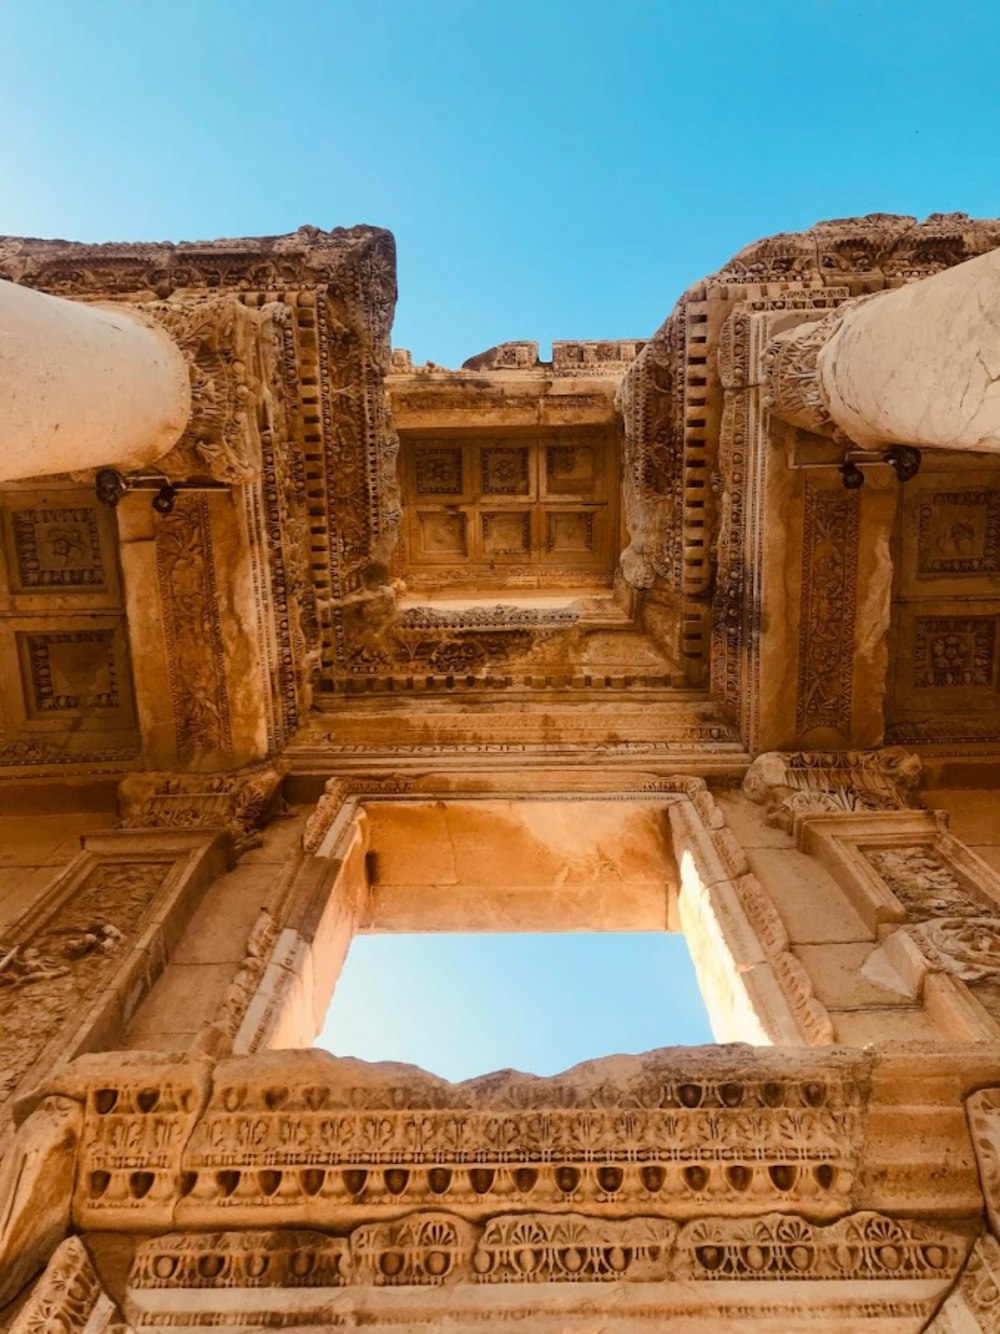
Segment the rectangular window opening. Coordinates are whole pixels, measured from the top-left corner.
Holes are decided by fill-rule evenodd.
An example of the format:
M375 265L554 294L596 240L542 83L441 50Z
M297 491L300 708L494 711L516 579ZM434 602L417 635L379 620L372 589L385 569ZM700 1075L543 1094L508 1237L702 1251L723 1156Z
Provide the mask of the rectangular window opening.
M408 1063L455 1082L507 1068L542 1076L557 1074L585 1060L665 1046L712 1043L713 1037L683 935L655 932L377 934L353 939L317 1046L339 1056Z
M545 1076L597 1057L713 1042L707 1010L677 912L678 875L666 805L657 799L557 798L383 799L367 802L355 826L355 852L344 862L342 902L353 904L350 939L341 936L346 955L317 1045L336 1055L413 1064L455 1081L506 1067ZM327 968L329 997L335 970Z

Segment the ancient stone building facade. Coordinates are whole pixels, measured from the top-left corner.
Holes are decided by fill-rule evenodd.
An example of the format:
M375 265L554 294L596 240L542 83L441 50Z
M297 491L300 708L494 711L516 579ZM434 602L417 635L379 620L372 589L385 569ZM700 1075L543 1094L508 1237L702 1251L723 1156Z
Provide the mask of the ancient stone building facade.
M618 342L504 343L449 371L389 347L396 288L393 238L368 227L174 246L0 240L0 1326L10 1331L481 1329L511 1321L526 1330L995 1331L1000 1317L1000 222L872 215L759 241L688 291L649 341ZM676 930L686 936L719 1045L596 1059L553 1079L505 1072L456 1086L410 1067L336 1059L311 1048L355 932L411 930Z

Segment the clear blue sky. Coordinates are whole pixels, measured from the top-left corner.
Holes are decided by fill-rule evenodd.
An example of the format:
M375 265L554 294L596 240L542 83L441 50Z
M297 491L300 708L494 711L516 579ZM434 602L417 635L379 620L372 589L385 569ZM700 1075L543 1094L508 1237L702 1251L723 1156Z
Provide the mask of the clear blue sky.
M1000 212L999 5L961 0L771 0L627 0L615 6L590 0L510 0L500 5L440 0L2 0L0 232L85 239L184 239L288 231L305 221L323 226L368 222L390 227L398 238L401 293L395 342L447 365L505 338L644 336L659 324L680 291L759 235L807 226L817 219L878 210L926 215L930 211Z
M827 218L870 212L1000 214L1000 7L995 0L739 0L512 0L495 5L454 0L0 0L0 233L101 240L191 239L286 232L305 222L327 227L365 222L389 227L398 238L400 292L395 343L451 366L504 338L645 337L662 321L679 292L755 238ZM460 955L423 972L423 1001L392 1000L387 983L416 966L404 940L357 941L340 1001L349 1008L353 973L365 965L356 1015L387 1015L393 1045L358 1054L394 1054L456 1075L459 1032L430 1052L402 1041L401 1014L438 1036L449 1012L480 1039L483 1061L548 1071L606 1050L705 1038L699 1023L671 1030L659 1023L698 1006L673 999L681 973L663 954L683 942L564 938L509 949L488 939L464 947L451 938L430 947ZM508 1007L534 980L543 988L518 1018ZM444 1001L429 991L450 968L459 982ZM561 1035L559 1048L525 1045L538 1032ZM363 1034L360 1018L337 1049L358 1048ZM624 1031L613 1025L636 1017L656 1022ZM521 1057L494 1044L514 1034Z
M335 1053L371 1060L405 1060L455 1081L506 1067L541 1075L555 1074L585 1059L625 1052L636 1053L663 1046L713 1041L683 937L660 932L546 935L380 935L355 937L318 1044Z

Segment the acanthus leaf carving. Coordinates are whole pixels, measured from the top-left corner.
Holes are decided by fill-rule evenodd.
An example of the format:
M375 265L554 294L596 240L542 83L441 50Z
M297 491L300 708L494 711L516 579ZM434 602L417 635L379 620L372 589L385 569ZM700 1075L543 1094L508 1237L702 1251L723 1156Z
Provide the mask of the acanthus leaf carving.
M269 391L261 351L267 320L284 317L284 307L274 302L265 311L248 307L232 294L155 303L138 308L153 317L172 335L189 364L193 410L182 438L157 464L166 476L182 480L205 477L239 486L258 480L261 474L260 414Z
M749 767L744 779L743 791L752 800L767 807L767 823L790 831L797 818L812 814L866 811L903 810L910 808L910 794L920 780L921 764L919 757L897 747L868 751L768 752L758 756Z

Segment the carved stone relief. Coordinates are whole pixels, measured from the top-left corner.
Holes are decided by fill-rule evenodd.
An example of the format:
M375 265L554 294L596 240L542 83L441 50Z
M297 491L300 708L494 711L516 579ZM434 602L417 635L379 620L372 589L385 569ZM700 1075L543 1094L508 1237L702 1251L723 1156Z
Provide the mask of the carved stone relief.
M824 1080L760 1079L729 1059L723 1072L691 1082L671 1054L616 1059L614 1076L597 1062L589 1079L580 1071L570 1084L512 1076L453 1087L413 1071L402 1080L390 1066L374 1085L362 1064L305 1054L250 1058L217 1066L211 1099L186 1132L168 1107L177 1103L157 1094L153 1118L116 1079L88 1098L84 1149L87 1165L74 1207L82 1225L99 1229L147 1226L169 1198L178 1225L231 1227L270 1215L276 1226L311 1226L334 1210L346 1220L376 1220L432 1200L470 1219L502 1207L580 1209L602 1202L618 1213L697 1215L711 1200L740 1214L801 1203L825 1217L843 1209L856 1169L859 1093L831 1062ZM739 1153L748 1124L755 1126L753 1154ZM189 1186L174 1204L177 1171ZM165 1115L174 1127L169 1136L154 1127ZM176 1146L153 1153L153 1142ZM286 1138L294 1123L294 1147Z
M36 921L19 923L0 945L0 994L3 998L4 1025L0 1043L3 1073L0 1083L0 1101L9 1096L45 1046L104 989L121 960L126 940L133 938L174 863L172 855L140 862L93 864L78 883L69 902L57 887L49 897L48 913L35 914Z
M218 774L202 773L195 774L141 773L129 775L119 786L120 825L124 829L225 829L231 836L236 857L261 844L263 826L281 809L280 785L282 776L281 768L266 767Z
M156 1292L336 1288L354 1284L378 1287L437 1286L456 1284L640 1283L805 1280L949 1279L966 1258L967 1242L955 1233L870 1212L853 1213L831 1225L817 1226L794 1214L776 1213L739 1220L709 1217L681 1226L658 1217L610 1219L577 1214L501 1214L478 1226L440 1210L415 1212L400 1220L357 1227L346 1239L305 1231L284 1231L169 1235L140 1245L129 1277L130 1309L141 1330L145 1294Z
M953 1289L935 1318L927 1328L927 1334L992 1334L1000 1325L1000 1244L988 1231L978 1239Z
M751 765L744 779L743 790L750 799L767 807L767 822L790 831L798 817L807 817L810 813L894 810L904 810L910 806L910 793L920 779L921 759L897 747L872 751L769 753L758 756Z
M10 1329L10 1334L80 1334L133 1334L102 1286L85 1247L79 1238L73 1237L62 1242Z
M796 701L796 725L800 735L823 727L849 736L851 727L860 522L860 505L858 492L818 488L807 482L805 492L802 587L799 633L799 674Z
M42 1078L86 1045L96 1031L103 1042L113 1042L162 969L166 961L165 932L192 910L192 899L223 866L223 853L218 840L206 833L115 833L86 836L84 848L29 911L9 927L0 945L0 994L4 1016L0 1044L0 1103Z

